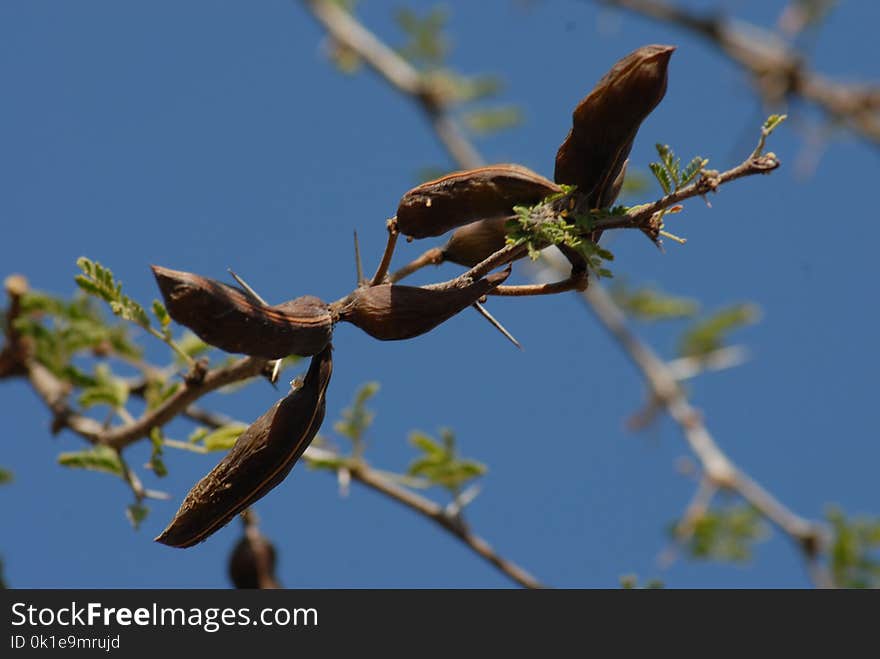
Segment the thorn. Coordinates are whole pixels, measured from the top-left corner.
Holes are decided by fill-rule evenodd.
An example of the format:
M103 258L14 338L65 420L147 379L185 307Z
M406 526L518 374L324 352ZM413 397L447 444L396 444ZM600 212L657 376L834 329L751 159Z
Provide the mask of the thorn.
M247 295L254 301L258 302L265 306L271 306L252 288L230 268L227 268L228 271L235 280L242 288ZM277 389L277 381L281 371L282 359L272 361L273 366L271 373L268 377L269 382Z
M273 386L277 383L281 371L283 359L279 359L274 362L272 371L269 379Z
M364 281L363 270L359 246L358 235L356 229L354 232L354 245L356 268L357 286L361 286Z
M247 295L257 302L265 306L271 306L252 288L230 268L227 269L229 273L242 288Z
M506 329L503 325L488 312L479 302L475 302L472 306L514 345L521 350L523 350L522 346Z

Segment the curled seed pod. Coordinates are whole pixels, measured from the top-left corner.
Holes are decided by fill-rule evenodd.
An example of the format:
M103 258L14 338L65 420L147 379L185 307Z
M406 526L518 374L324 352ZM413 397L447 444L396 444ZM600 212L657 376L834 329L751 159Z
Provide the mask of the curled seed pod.
M424 183L409 191L401 198L397 213L397 227L402 234L416 238L439 236L454 228L485 218L510 214L514 206L534 204L546 197L560 191L554 183L527 168L517 165L501 164L458 172Z
M453 232L448 241L441 249L444 260L470 267L474 266L505 246L506 242L506 224L513 216L505 215L476 221L458 228Z
M407 339L426 333L472 304L501 284L509 275L509 270L492 274L471 284L455 288L440 288L414 287L392 284L361 288L340 302L337 311L339 318L355 325L374 338L381 340L400 340Z
M303 296L275 306L264 305L238 289L192 273L177 271L157 266L151 266L169 313L174 320L189 328L207 343L233 353L240 353L268 359L277 359L292 354L308 356L321 352L331 341L333 324L326 303L313 296Z
M666 91L668 62L675 47L663 45L649 45L638 49L617 62L578 105L573 114L573 126L557 153L554 179L557 183L576 185L581 193L586 194L591 208L601 208L610 205L616 196L612 194L616 180L620 176L640 125L662 99Z
M324 418L326 389L332 373L332 346L328 345L322 352L313 357L301 387L295 389L249 426L217 466L197 483L187 495L168 527L155 540L170 546L185 548L201 542L228 523L234 516L266 494L284 479L315 436Z

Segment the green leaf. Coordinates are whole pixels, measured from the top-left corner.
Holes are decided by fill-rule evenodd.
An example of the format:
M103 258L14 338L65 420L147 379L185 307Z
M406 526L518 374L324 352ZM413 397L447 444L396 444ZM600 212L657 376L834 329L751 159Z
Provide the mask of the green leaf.
M336 471L345 466L347 462L347 458L340 456L339 457L315 459L308 459L307 462L308 466L313 469Z
M375 416L373 412L366 407L366 403L379 392L380 386L378 382L369 382L362 385L356 393L352 405L342 411L342 418L333 425L334 430L340 435L356 443L361 441L366 432L372 424Z
M661 589L665 587L664 583L660 580L656 579L652 579L647 581L644 586L638 586L638 578L636 574L626 574L620 576L620 587L623 589L637 589L641 588L646 589Z
M763 154L767 138L787 119L787 115L778 115L774 114L769 116L762 126L761 132L758 144L751 155L752 158L757 158Z
M628 197L647 192L649 187L649 179L645 173L628 168L620 193L620 197Z
M164 436L160 427L153 427L150 431L149 437L151 442L151 455L150 460L147 466L155 473L157 477L167 477L168 471L163 459Z
M191 331L187 330L177 341L177 344L180 349L191 357L196 357L211 349L210 345L206 343Z
M433 485L442 487L454 494L470 481L484 474L488 470L485 465L476 461L458 457L454 434L445 428L441 433L441 443L421 431L415 431L410 434L409 442L423 453L413 460L406 471L408 475L423 478Z
M141 305L123 294L121 282L116 281L111 270L85 257L80 257L77 261L77 265L84 273L75 277L76 284L88 294L99 297L107 302L114 314L132 322L146 329L150 329L150 322L149 318Z
M123 477L124 471L120 458L116 451L106 446L97 446L91 449L83 451L61 453L58 457L58 462L63 466L74 468L78 468L107 473Z
M187 441L190 443L199 443L210 433L209 429L203 426L198 426L190 435Z
M745 504L736 504L710 509L694 523L692 532L686 539L684 546L691 558L702 560L742 563L751 560L754 544L766 538L769 534L769 529L761 513L752 506Z
M36 359L59 377L78 387L91 386L92 382L85 381L88 377L70 363L76 354L87 350L98 356L114 354L135 358L140 358L140 350L128 339L128 328L124 325L109 326L91 299L85 296L78 296L71 301L33 291L22 297L22 317L18 318L15 324L17 330L32 339Z
M163 330L168 327L171 321L171 318L163 304L158 300L153 300L152 305L152 309L153 313Z
M409 436L409 441L412 445L431 456L444 456L446 452L443 446L428 435L420 431L413 431Z
M651 321L685 318L694 316L699 310L699 304L693 299L674 296L669 295L651 287L647 287L631 290L621 283L611 288L611 294L618 306L631 316L640 320Z
M774 114L769 116L763 125L763 130L766 131L767 135L771 134L773 131L787 119L787 115L778 115Z
M659 183L664 193L668 195L672 193L674 188L674 184L668 172L660 164L652 162L649 166L652 172Z
M182 383L178 381L170 382L154 379L148 380L144 391L144 396L148 410L152 410L158 407L176 393L181 388Z
M4 468L0 468L0 485L5 484L11 483L14 479L13 472Z
M135 503L129 505L126 509L126 516L136 531L149 513L149 507L139 503Z
M463 115L464 122L470 131L478 135L488 135L516 126L522 122L522 115L517 106L507 106L470 111Z
M248 427L241 424L228 424L213 431L204 436L201 441L206 450L210 451L229 450L235 443L238 438Z
M407 37L406 43L398 50L402 57L415 64L433 68L439 66L445 58L448 52L448 43L443 34L443 29L447 21L447 11L442 7L434 7L422 18L412 10L407 8L402 8L397 11L395 17L397 24Z
M79 397L79 404L86 409L99 404L106 404L115 409L119 409L125 406L129 393L128 387L125 381L114 376L106 363L98 363L95 368L94 377L95 383L83 389Z
M695 323L690 329L685 332L680 341L679 352L682 356L697 357L704 356L723 347L730 332L745 325L755 322L759 314L757 307L750 304L738 304L719 311L714 314Z
M880 588L880 517L858 516L850 519L839 507L831 506L825 514L832 530L832 541L829 553L829 566L836 586L844 588Z
M709 162L709 160L705 159L700 156L696 156L691 161L681 173L681 185L682 187L692 182L704 169Z

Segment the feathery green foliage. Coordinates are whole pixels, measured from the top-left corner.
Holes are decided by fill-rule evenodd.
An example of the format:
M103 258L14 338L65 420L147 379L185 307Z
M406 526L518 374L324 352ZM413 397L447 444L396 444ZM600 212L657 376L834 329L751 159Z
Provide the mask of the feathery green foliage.
M477 135L488 135L506 129L511 128L521 123L522 119L522 114L518 107L510 105L506 105L470 111L463 114L463 120L466 127L473 133Z
M395 20L406 37L405 44L398 49L399 54L412 63L431 68L439 66L445 59L449 51L448 41L444 33L444 29L448 20L448 12L443 6L435 6L428 11L426 15L420 16L413 10L406 8L399 8L395 15Z
M162 303L155 299L152 305L152 310L160 325L160 329L154 328L143 306L122 293L122 283L116 280L110 269L85 257L80 257L77 261L77 265L83 273L75 277L76 284L86 293L102 299L107 302L114 314L139 326L164 342L170 347L187 363L192 363L192 358L180 348L172 338L170 330L170 316Z
M124 477L124 469L118 453L113 449L107 446L100 445L87 450L61 453L58 457L58 463L64 466L102 472Z
M167 477L168 471L163 459L164 437L161 427L154 427L150 430L149 437L151 444L151 455L147 467L153 471L157 477Z
M833 538L829 553L829 565L835 585L844 588L880 588L880 518L860 517L848 518L843 511L836 507L831 507L826 513L826 518L831 526Z
M695 522L691 532L683 544L689 557L702 560L714 560L722 562L747 562L752 558L753 544L766 538L769 533L769 529L761 513L749 504L734 504L710 509Z
M108 364L102 362L95 365L93 380L91 384L83 388L78 399L79 404L86 409L99 404L105 404L116 410L123 408L127 402L129 393L128 387L124 380L113 375Z
M236 423L232 423L203 434L199 440L202 446L208 451L225 451L230 450L241 434L247 429L246 425Z
M648 580L643 586L640 586L638 582L638 578L636 574L626 574L621 576L619 580L621 589L661 589L665 587L665 585L661 580L655 579Z
M459 458L454 435L449 429L440 430L441 442L420 431L410 433L409 442L423 453L409 465L407 472L410 476L423 478L431 484L442 487L455 495L470 481L484 474L488 470L485 465L474 460Z
M695 157L682 169L681 162L670 146L657 143L656 148L661 162L653 162L648 165L666 195L670 194L679 190L693 182L703 170L709 161L699 156Z
M362 385L358 390L351 405L342 411L342 419L333 424L333 428L335 432L356 444L362 441L366 432L373 423L375 416L374 412L366 407L366 403L378 393L380 386L378 382L369 382Z
M730 332L736 329L755 322L759 315L757 307L751 304L738 304L726 308L698 321L684 333L679 342L679 355L687 357L702 357L723 347Z
M88 386L94 383L94 378L82 372L80 368L72 363L74 356L87 352L91 355L102 355L114 354L120 357L138 359L142 350L129 339L127 324L109 325L88 296L76 296L71 301L39 292L29 292L22 297L21 315L15 322L16 330L33 340L35 358L57 376L77 386Z
M699 303L692 299L669 295L653 287L643 287L636 289L629 289L621 282L612 287L610 292L617 305L632 317L645 321L667 320L693 317L699 310Z
M126 516L134 528L135 530L139 529L141 524L147 517L150 509L141 503L133 503L126 507Z
M787 119L787 115L778 115L774 114L769 116L762 126L761 133L758 144L751 155L752 158L756 158L763 155L767 138Z

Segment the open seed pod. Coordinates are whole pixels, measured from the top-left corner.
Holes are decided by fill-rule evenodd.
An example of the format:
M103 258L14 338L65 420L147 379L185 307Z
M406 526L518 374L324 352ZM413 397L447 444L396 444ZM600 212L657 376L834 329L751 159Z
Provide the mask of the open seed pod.
M424 183L409 191L401 198L397 213L397 227L402 234L415 238L439 236L454 228L479 220L504 215L510 215L514 206L535 204L544 198L559 191L557 185L525 167L509 164L501 164L453 173L438 179Z
M234 516L265 495L285 478L317 433L325 415L325 395L332 373L332 345L327 345L323 351L313 357L301 387L295 389L249 426L238 439L233 447L214 469L198 482L187 495L170 524L155 540L160 543L181 548L189 547L204 540L229 522Z
M415 287L391 284L360 288L343 300L334 304L339 319L352 323L374 338L381 340L399 340L408 339L426 333L488 294L508 278L510 271L492 274L466 286L445 288Z
M577 186L579 191L587 196L591 208L603 208L612 205L622 184L622 172L640 125L662 99L666 92L668 62L675 48L667 45L649 45L638 49L617 62L578 105L574 111L572 128L557 152L554 178L557 183Z
M275 306L264 305L238 289L214 280L191 273L173 270L153 265L152 269L164 299L168 312L175 321L189 328L205 342L229 352L238 353L269 359L278 359L292 354L308 356L321 352L331 341L333 324L326 303L313 296L303 296Z

